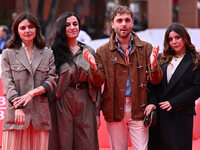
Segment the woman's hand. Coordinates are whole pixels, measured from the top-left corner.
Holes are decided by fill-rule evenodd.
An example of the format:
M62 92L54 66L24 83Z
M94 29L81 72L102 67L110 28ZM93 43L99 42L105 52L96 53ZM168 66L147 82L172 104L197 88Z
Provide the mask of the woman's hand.
M20 106L26 106L28 102L32 100L34 96L38 96L44 94L46 91L44 87L42 86L40 86L30 91L26 94L22 96L16 98L11 101L13 104L15 108L16 108Z
M88 62L91 66L94 71L98 70L97 69L97 67L96 64L95 59L91 53L90 53L88 49L84 49L83 51L83 55L86 61L88 61Z
M153 47L152 54L151 52L150 59L152 69L154 69L156 66L156 62L158 57L159 51L159 46L155 47Z
M100 117L98 116L96 116L97 125L97 129L99 129L101 124Z
M167 109L167 111L170 111L172 108L171 103L170 105L169 101L166 101L159 103L161 109Z
M156 109L156 106L154 104L150 104L148 105L147 105L144 111L144 116L146 113L147 117L150 113L152 109Z
M20 106L26 106L28 102L32 100L33 96L30 94L28 93L24 95L16 98L12 100L12 102L15 108L19 107Z
M15 112L15 123L18 124L24 125L25 123L25 114L23 110L24 109L16 109Z

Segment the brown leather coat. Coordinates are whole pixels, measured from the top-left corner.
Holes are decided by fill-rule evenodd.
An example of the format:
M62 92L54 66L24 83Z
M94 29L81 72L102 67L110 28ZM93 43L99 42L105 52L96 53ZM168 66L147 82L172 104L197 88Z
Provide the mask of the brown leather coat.
M162 72L159 66L153 71L150 70L150 61L149 57L151 53L152 49L152 45L146 42L140 40L136 34L132 32L134 40L133 47L130 53L130 65L126 67L124 56L118 49L115 39L115 33L113 33L110 38L109 42L108 42L97 49L95 57L98 68L99 69L95 72L90 69L90 78L95 86L99 86L105 83L104 87L102 107L103 113L106 121L120 121L124 116L124 111L125 97L127 77L129 71L130 77L131 90L132 104L132 118L135 120L142 120L144 116L144 109L142 105L147 103L147 72L149 72L149 78L152 83L156 84L160 82L162 78Z

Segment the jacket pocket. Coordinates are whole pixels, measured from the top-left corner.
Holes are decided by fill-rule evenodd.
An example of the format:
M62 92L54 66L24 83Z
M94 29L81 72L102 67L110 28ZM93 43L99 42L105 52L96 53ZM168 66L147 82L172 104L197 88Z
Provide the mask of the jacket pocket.
M36 70L35 74L35 78L38 80L45 80L48 70L49 72L49 67L47 66L38 66L38 68Z
M11 107L7 109L6 108L5 115L5 122L9 124L11 124L15 123L15 112L16 108L15 110L14 106Z
M26 68L22 65L18 64L19 65L11 65L11 69L14 80L24 80L24 79L27 74Z
M42 125L50 125L50 115L49 106L48 102L41 102L40 105L40 121Z

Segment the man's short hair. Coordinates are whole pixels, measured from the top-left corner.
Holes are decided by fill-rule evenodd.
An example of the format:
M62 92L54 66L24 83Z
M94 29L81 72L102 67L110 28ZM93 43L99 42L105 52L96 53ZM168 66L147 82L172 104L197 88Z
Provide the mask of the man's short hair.
M119 5L117 6L111 11L110 16L111 21L114 21L115 16L118 14L122 14L127 13L125 14L130 14L133 20L134 15L133 17L133 13L130 8L126 6Z
M3 32L6 32L6 34L9 34L9 30L7 26L5 25L1 25L0 27L1 27Z

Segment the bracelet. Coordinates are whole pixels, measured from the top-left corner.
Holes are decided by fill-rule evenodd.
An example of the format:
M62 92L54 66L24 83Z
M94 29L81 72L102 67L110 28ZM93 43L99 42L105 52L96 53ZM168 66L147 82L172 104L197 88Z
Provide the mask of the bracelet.
M23 109L23 107L21 106L19 106L15 109Z

